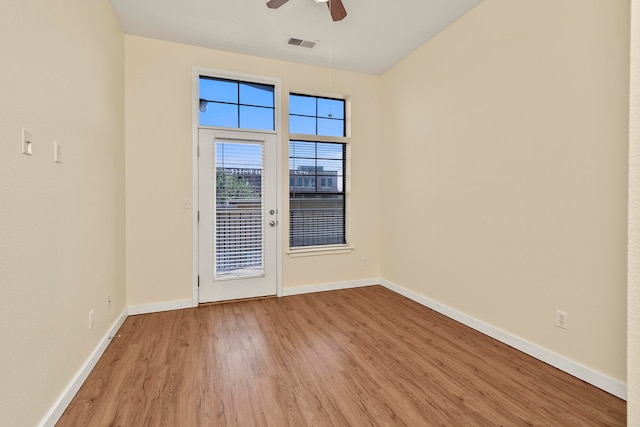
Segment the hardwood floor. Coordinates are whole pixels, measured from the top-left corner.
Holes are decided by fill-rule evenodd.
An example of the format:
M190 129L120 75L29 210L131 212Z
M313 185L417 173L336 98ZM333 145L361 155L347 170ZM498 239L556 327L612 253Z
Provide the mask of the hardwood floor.
M370 287L295 296L203 306L198 308L129 317L56 426L459 426L464 425L497 426L624 426L626 421L626 402L381 287Z

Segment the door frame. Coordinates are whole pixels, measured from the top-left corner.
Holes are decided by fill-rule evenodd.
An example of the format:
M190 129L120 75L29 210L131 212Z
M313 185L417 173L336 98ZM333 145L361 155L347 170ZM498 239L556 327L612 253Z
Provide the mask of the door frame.
M206 127L199 127L199 155L200 189L199 254L199 303L219 302L238 299L277 295L277 262L278 214L270 211L277 209L276 189L277 170L276 166L277 156L275 132L223 131ZM261 153L262 181L260 225L262 229L261 249L262 265L262 273L253 272L248 274L217 276L218 256L218 214L219 210L242 215L243 209L228 211L217 203L217 187L218 143L249 147L257 154L255 150L259 147ZM252 166L236 165L230 167L249 168Z
M191 161L192 171L192 193L191 197L192 219L192 306L197 307L199 303L198 277L199 273L199 226L198 221L199 201L199 174L198 157L199 129L204 128L229 131L251 132L251 129L242 129L202 126L199 125L199 76L205 76L273 85L275 89L275 131L258 131L262 133L274 133L276 137L276 203L280 225L283 224L282 218L283 214L282 193L282 157L283 153L282 140L281 79L250 74L233 72L197 66L192 66L192 157ZM279 227L276 240L277 253L276 270L276 297L283 297L282 278L282 255L283 227Z

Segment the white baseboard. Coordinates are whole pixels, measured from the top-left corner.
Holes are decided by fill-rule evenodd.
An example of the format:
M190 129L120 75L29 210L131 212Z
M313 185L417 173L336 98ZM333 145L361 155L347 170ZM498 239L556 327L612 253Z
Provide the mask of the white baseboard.
M126 308L116 320L74 378L49 411L38 425L41 427L53 427L57 423L69 404L93 369L110 342L110 337L114 336L122 325L127 317L127 310Z
M139 305L135 306L129 306L128 311L128 315L135 315L152 313L182 309L189 308L193 308L193 301L190 299L186 299L184 300L179 300L156 303Z
M380 284L380 279L376 278L371 279L365 279L352 281L333 283L311 285L289 288L283 288L283 296L288 296L327 291L362 287Z
M623 383L587 367L520 338L495 327L405 288L392 282L378 278L351 281L312 285L283 289L283 296L288 296L376 285L381 285L420 304L489 336L599 388L623 400L627 400L627 386ZM53 427L59 419L104 352L112 336L116 333L128 315L133 315L175 310L193 307L193 301L189 299L134 306L124 310L70 384L40 423L39 427Z
M470 316L386 280L382 279L378 282L383 286L418 303L489 336L548 364L624 400L627 400L627 388L626 384L537 345L529 342Z

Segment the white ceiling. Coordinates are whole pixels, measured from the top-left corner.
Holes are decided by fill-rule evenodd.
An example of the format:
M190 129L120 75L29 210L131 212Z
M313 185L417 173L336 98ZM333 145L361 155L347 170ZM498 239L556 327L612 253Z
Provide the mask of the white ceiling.
M291 0L279 9L266 8L266 0L111 0L125 32L129 34L228 51L313 65L342 69L377 75L383 73L443 29L483 0L342 0L349 16L339 22L332 22L326 3L317 4L312 0ZM319 42L313 49L287 45L289 36Z

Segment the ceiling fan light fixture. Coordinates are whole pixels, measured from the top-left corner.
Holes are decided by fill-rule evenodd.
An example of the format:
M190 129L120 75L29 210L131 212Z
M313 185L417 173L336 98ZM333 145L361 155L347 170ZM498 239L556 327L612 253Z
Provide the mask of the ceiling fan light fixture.
M316 4L322 3L327 4L333 21L340 21L344 19L347 15L346 9L344 7L342 0L314 0ZM269 0L266 4L267 7L271 9L277 9L288 2L290 0Z

